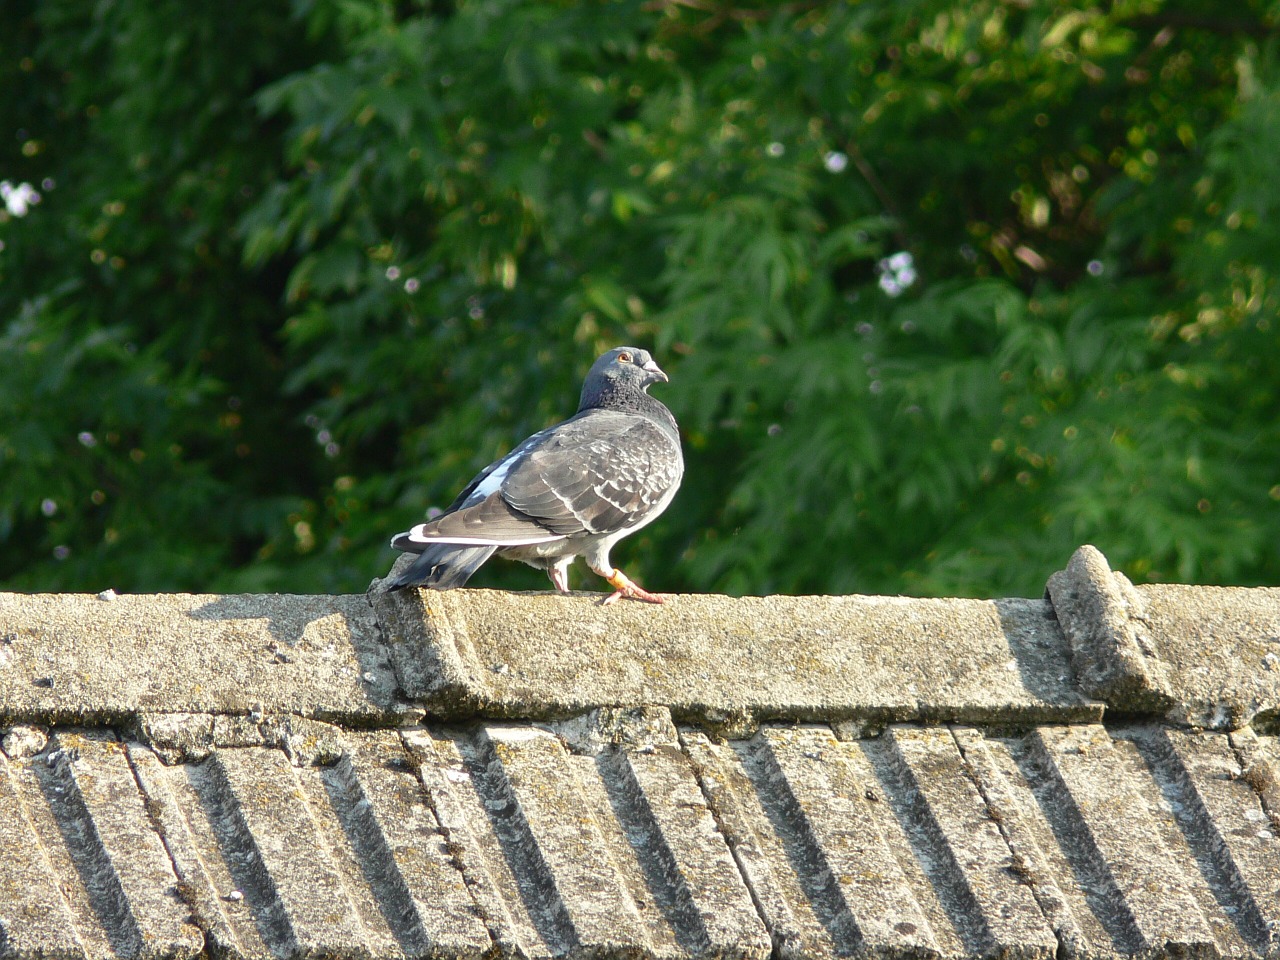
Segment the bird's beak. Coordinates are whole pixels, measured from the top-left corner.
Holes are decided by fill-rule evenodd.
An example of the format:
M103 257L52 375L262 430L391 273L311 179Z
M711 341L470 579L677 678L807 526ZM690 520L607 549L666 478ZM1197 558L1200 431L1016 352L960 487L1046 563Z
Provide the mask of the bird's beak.
M641 368L650 373L655 377L665 382L669 382L669 376L652 360L647 361Z

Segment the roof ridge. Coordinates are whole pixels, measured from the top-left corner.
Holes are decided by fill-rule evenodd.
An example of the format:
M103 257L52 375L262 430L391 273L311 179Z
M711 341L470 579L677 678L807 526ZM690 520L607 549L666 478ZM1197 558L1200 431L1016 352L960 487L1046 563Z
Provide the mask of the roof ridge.
M0 724L73 724L136 726L151 715L286 716L349 727L398 727L424 718L558 720L602 708L663 707L680 723L698 725L718 735L743 736L765 721L824 722L864 729L896 722L952 722L1013 726L1149 717L1197 727L1233 729L1280 715L1280 589L1131 584L1094 547L1084 546L1049 581L1045 599L918 599L901 597L674 595L662 606L621 603L601 608L597 594L516 593L482 590L384 592L376 580L366 595L0 594Z

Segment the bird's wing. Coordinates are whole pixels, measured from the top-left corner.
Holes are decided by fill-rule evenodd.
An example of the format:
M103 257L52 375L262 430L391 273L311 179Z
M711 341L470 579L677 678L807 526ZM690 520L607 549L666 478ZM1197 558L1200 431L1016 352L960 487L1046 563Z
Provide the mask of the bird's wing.
M594 409L555 428L510 469L500 487L501 498L516 511L533 519L540 527L566 537L588 534L608 534L634 526L650 517L681 478L683 467L678 441L647 417L616 411Z
M431 545L443 543L479 546L515 546L547 543L564 539L563 535L547 529L529 517L514 510L496 492L476 503L417 526L397 536L392 542L393 547L409 552L423 552Z
M496 490L510 467L518 461L528 449L538 444L544 436L557 428L551 427L530 435L516 447L481 470L442 513L446 515L454 512L463 507L475 504Z
M520 460L528 449L540 442L545 435L557 428L552 426L530 436L515 448L480 471L437 518L394 536L390 546L401 551L421 553L433 544L443 542L466 543L489 542L483 540L477 541L478 529L486 520L472 513L462 521L450 521L442 532L440 522L466 508L481 505L497 491L510 468ZM485 515L496 534L504 517ZM529 532L512 530L509 535L527 537ZM544 537L520 542L544 542L555 537Z
M420 551L432 543L515 546L545 543L586 534L608 534L639 524L664 504L664 498L679 481L683 470L678 442L648 418L615 411L592 410L538 434L472 482L470 497L473 502L398 536L392 544L402 549Z

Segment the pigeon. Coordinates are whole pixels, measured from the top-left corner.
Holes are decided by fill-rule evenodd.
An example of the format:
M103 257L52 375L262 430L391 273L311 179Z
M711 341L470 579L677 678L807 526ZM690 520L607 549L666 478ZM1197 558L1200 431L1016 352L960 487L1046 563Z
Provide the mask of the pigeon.
M389 591L415 586L437 589L460 588L493 553L546 571L557 591L568 592L568 568L579 555L616 590L604 603L625 597L661 604L661 598L641 588L610 562L610 549L620 540L654 521L671 503L683 476L683 460L677 424L667 407L647 392L652 383L670 380L646 350L625 346L610 350L595 361L584 382L577 412L569 419L534 434L478 474L441 515L394 537L390 546L420 557L386 585Z

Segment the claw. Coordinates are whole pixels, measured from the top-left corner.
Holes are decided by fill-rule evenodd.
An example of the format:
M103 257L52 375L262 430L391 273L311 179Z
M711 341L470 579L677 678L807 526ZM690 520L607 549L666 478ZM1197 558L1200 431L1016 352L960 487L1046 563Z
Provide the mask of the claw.
M625 597L651 603L661 604L665 602L661 597L644 589L632 581L619 570L615 569L606 579L615 588L615 592L602 601L602 605L609 605L615 602L620 598Z

